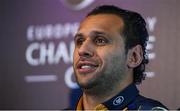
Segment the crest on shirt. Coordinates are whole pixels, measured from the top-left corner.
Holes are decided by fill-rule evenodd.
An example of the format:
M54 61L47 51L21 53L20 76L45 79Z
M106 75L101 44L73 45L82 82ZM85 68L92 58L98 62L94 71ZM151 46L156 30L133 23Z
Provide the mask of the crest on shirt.
M123 96L120 96L116 97L113 101L113 105L117 106L118 105L122 104L124 100L124 97Z

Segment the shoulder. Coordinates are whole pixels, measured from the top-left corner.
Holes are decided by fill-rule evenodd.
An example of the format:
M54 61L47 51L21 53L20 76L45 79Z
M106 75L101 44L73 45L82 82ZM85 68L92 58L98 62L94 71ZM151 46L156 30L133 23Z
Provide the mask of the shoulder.
M134 103L137 107L139 110L158 110L167 111L167 108L161 103L159 101L144 97L140 95L138 95Z

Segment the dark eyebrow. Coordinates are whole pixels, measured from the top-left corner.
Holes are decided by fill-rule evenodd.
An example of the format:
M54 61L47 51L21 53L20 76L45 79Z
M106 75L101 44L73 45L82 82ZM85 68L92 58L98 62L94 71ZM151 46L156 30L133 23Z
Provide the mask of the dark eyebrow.
M79 37L83 37L83 34L81 33L77 33L74 37L74 41Z
M108 36L107 35L105 32L99 31L92 31L91 33L90 31L90 36L93 37L97 36L98 35ZM83 33L77 33L74 37L74 41L79 37L83 37L84 36Z
M104 32L100 31L93 31L90 33L92 36L99 35L108 35Z

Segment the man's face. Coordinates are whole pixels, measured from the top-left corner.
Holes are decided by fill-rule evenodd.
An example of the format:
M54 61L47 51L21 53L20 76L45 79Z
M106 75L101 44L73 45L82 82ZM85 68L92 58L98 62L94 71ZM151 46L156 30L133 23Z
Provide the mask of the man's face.
M73 59L74 59L73 65L75 73L75 76L77 81L80 86L81 87L85 89L90 89L96 87L100 87L109 88L113 86L111 85L117 85L122 82L125 77L127 69L126 66L126 62L125 45L122 37L120 33L124 25L122 19L119 17L115 15L107 14L100 14L96 15L93 15L88 17L83 21L82 22L78 31L75 37L75 46L74 55Z

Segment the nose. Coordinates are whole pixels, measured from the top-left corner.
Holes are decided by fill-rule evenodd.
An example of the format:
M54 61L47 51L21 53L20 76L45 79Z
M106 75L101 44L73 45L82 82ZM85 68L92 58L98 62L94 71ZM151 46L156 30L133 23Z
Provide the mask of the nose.
M82 45L80 47L78 51L79 56L82 57L88 58L93 57L94 53L94 48L91 42L89 41L84 41Z

